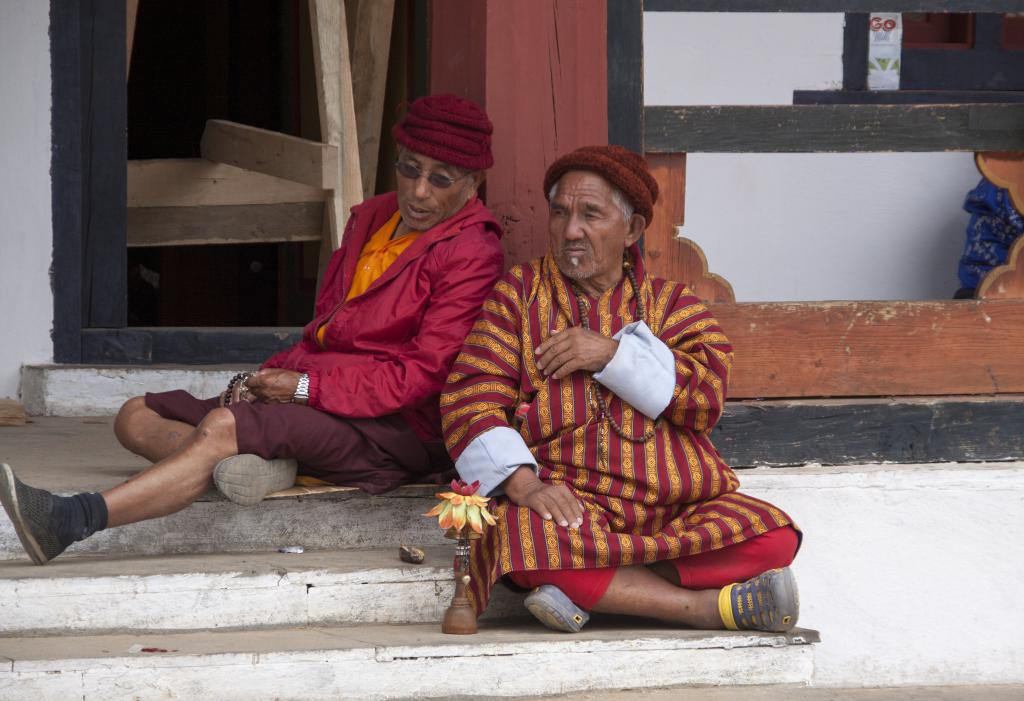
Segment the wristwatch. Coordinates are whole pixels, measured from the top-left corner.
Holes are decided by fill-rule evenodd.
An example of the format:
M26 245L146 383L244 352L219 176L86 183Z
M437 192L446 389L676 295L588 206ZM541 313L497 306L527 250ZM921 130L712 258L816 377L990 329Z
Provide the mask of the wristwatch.
M294 402L307 402L309 398L309 375L305 373L300 375L292 400Z

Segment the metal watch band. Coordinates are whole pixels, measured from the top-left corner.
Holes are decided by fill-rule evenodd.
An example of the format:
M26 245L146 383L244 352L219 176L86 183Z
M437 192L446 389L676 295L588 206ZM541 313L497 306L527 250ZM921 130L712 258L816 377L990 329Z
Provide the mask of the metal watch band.
M300 375L293 397L293 401L305 400L309 399L309 375L304 373Z

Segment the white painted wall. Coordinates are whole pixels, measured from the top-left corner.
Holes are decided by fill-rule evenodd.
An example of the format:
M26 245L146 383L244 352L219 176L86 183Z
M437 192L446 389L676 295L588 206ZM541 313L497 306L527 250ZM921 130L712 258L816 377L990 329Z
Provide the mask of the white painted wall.
M998 464L775 469L740 471L741 491L769 500L791 514L806 535L794 566L801 597L800 625L820 630L822 641L815 651L814 684L825 686L866 686L1024 683L1024 606L1020 606L1020 587L1024 577L1024 564L1018 554L1024 538L1024 521L1019 517L1024 496L1024 462Z
M50 175L51 136L50 126L51 94L49 40L49 3L36 0L4 0L0 5L0 112L0 340L0 397L15 397L18 391L20 368L23 363L46 362L52 359L53 348L50 335L53 319L53 299L49 277L52 254L51 182Z
M732 282L738 301L863 299L946 299L958 288L956 269L968 216L962 210L963 198L979 179L970 154L875 154L692 154L687 158L685 223L679 232L702 246L712 270ZM755 104L791 104L795 89L834 89L842 86L842 14L743 13L645 13L645 100L648 105Z

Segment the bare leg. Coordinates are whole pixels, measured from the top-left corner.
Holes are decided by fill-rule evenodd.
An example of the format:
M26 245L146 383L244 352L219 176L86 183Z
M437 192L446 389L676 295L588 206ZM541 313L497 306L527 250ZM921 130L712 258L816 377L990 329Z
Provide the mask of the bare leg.
M132 479L103 493L108 512L108 526L116 526L162 516L178 511L190 504L212 485L212 471L219 461L238 453L234 416L228 409L218 408L210 412L197 427L188 434L178 450Z
M121 445L132 452L155 463L170 456L182 447L195 428L191 425L183 422L163 418L145 405L144 397L134 397L126 402L120 410L115 421L114 432Z
M723 629L724 625L718 610L718 590L688 590L675 585L643 566L619 567L606 591L594 607L593 611L646 617L677 624L682 624L701 629Z

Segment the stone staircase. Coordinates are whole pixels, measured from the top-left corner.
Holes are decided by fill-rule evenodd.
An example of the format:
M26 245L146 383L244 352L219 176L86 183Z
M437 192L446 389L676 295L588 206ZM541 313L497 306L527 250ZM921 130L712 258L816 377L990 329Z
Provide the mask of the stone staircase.
M0 517L0 699L288 699L398 699L476 696L503 697L539 696L581 691L696 685L809 684L813 671L815 632L800 629L788 635L680 630L636 620L597 616L579 636L548 632L525 614L519 595L499 587L476 636L442 635L438 623L453 591L451 572L452 545L423 513L434 503L432 487L407 487L380 498L353 492L273 499L251 508L237 507L213 493L171 517L106 531L78 545L44 567L33 566L22 552L10 522ZM25 482L63 491L106 488L143 465L109 438L109 419L36 418L29 426L0 432L0 461L12 462ZM423 565L406 564L397 557L400 542L422 546L428 555ZM280 553L277 549L300 544L302 554Z

